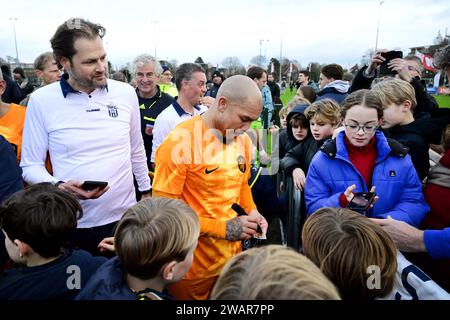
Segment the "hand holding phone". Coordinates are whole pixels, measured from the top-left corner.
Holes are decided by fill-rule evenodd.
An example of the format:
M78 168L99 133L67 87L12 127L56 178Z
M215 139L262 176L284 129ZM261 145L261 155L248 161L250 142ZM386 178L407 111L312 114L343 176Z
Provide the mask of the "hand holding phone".
M347 206L347 208L361 213L365 213L370 208L374 201L376 196L375 192L359 192L354 194L354 196Z
M379 72L379 76L392 76L398 73L394 70L388 67L388 63L392 60L398 58L403 58L403 52L401 51L389 51L387 52L381 52L381 56L385 58L385 59L386 60L381 63Z
M108 182L100 181L81 181L72 179L65 182L59 184L58 188L66 191L74 195L81 200L96 199L100 197L109 190Z
M102 181L84 181L84 182L81 187L83 190L87 191L91 191L95 189L96 188L100 188L98 189L103 190L108 184L108 182Z

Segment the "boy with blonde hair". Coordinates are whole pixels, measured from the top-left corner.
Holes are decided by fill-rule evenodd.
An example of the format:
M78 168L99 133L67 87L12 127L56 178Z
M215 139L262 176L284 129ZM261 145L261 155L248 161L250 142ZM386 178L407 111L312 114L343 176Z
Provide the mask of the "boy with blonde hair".
M440 144L441 134L450 120L450 115L442 109L441 112L434 112L431 117L423 117L415 120L414 116L417 105L413 86L407 82L394 78L389 78L374 85L371 91L378 95L382 103L384 109L383 114L383 122L382 127L385 131L386 137L396 140L409 148L409 152L414 166L418 174L419 178L423 181L430 169L428 149L430 144Z
M287 112L288 115L292 110L295 107L299 105L310 105L311 103L309 100L303 97L296 95L286 104Z
M214 300L341 300L334 286L310 260L291 249L278 245L270 245L248 250L232 258L223 269L210 297Z
M77 298L79 300L102 300L106 299L125 300L153 300L172 299L164 291L166 285L179 281L189 270L192 264L193 257L200 231L200 226L198 218L194 211L182 201L173 199L161 198L149 198L138 203L127 211L117 225L114 238L114 243L117 256L104 264L92 278Z
M397 140L405 146L409 148L409 153L420 180L425 178L430 168L428 151L429 147L426 137L428 119L417 121L414 118L414 109L417 105L414 88L408 82L394 78L389 78L375 84L371 89L380 99L383 106L383 118L382 127L385 131L387 137Z
M329 99L324 99L313 103L306 111L305 109L305 114L310 121L312 121L314 117L318 121L327 122L325 123L330 123L332 127L336 127L340 121L339 119L341 107L333 100Z
M282 129L286 128L287 120L286 120L288 112L288 110L287 106L285 106L281 108L279 112L280 123L281 129Z

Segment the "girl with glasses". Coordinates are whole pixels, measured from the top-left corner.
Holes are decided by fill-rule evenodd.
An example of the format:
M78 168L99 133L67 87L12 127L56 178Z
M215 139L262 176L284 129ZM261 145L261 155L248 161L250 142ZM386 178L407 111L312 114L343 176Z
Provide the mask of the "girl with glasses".
M404 221L414 226L419 226L429 209L424 199L421 183L411 161L407 148L393 140L388 140L378 128L383 115L383 108L380 98L369 90L359 90L348 96L344 102L341 114L342 120L345 130L340 132L334 140L330 140L323 145L320 152L314 157L310 166L305 185L305 197L308 215L323 207L347 207L356 192L375 192L375 187L377 195L373 204L364 214L374 218L385 218L389 216L395 219Z

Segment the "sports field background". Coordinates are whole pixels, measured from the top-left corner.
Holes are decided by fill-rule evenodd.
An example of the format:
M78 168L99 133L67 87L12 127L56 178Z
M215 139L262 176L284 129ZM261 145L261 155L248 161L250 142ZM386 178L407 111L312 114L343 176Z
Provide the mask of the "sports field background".
M433 95L441 108L450 108L450 96L438 95ZM288 87L281 96L280 98L281 98L283 105L284 106L293 98L296 93L296 90L291 91Z

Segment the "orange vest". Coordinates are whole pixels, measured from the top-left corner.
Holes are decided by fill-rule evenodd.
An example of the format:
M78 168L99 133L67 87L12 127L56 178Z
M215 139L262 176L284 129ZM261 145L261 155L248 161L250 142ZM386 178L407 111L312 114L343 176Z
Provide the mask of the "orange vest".
M0 117L0 135L4 136L7 141L12 145L16 153L16 156L20 162L21 154L22 137L24 124L26 111L26 107L19 105L11 103L9 111L7 113Z

